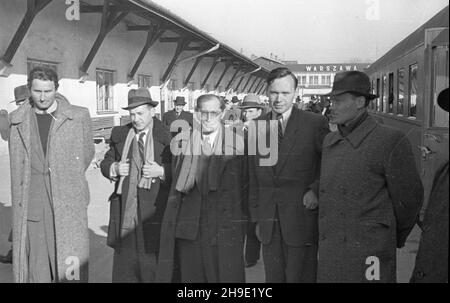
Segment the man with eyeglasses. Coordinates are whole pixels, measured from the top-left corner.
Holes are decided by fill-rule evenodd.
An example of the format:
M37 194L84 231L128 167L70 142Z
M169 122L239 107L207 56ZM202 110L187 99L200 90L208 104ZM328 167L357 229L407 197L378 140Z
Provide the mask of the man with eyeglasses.
M234 144L226 139L225 132L229 131L220 120L225 105L217 95L208 94L198 97L194 118L193 130L184 131L175 137L171 144L171 149L173 156L173 179L162 227L160 254L157 275L157 282L173 282L174 259L179 265L182 283L218 283L229 282L238 283L245 282L243 247L246 223L246 191L247 173L243 144ZM242 140L241 136L236 141Z

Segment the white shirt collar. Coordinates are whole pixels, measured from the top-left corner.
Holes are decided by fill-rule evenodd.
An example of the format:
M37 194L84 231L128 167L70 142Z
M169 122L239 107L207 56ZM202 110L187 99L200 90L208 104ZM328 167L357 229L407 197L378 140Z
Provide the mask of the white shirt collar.
M283 123L287 123L287 121L288 121L290 117L292 112L293 107L292 105L289 109L282 114L282 119Z
M215 131L211 133L206 135L204 134L202 134L202 141L206 138L210 139L209 140L209 144L210 142L211 147L214 147L214 143L217 136L219 132L217 129L216 131Z

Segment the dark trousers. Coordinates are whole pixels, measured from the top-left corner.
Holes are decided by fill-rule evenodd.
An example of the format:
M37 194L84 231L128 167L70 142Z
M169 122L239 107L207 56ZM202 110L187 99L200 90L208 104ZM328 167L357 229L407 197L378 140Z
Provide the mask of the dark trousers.
M255 232L256 232L256 222L249 222L247 225L246 241L245 250L245 262L249 264L254 263L258 261L260 257L261 243L258 239Z
M156 264L156 253L146 253L144 245L144 239L142 225L137 223L137 218L134 221L134 227L130 229L128 235L122 239L121 247L116 249L115 250L113 262L113 272L112 283L153 283L155 278Z
M265 271L266 283L315 283L317 274L317 261L318 245L316 244L309 246L296 247L287 245L283 240L279 221L277 217L274 224L271 242L267 245L263 244L262 249Z
M42 221L27 221L27 235L26 248L28 259L28 283L50 283L56 281L56 260L55 241L53 216L48 217L44 217Z

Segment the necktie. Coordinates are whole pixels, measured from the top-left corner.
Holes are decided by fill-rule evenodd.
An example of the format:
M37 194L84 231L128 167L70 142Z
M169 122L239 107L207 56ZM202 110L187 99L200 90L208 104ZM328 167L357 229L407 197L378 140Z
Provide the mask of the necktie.
M281 144L283 137L283 133L282 118L282 114L278 114L277 116L278 126L278 143Z
M144 156L145 145L144 140L145 132L142 132L139 134L138 145L140 157L143 163L145 161Z
M203 140L202 148L203 152L203 154L207 156L211 155L212 151L212 150L210 142L210 138L207 136L205 136Z

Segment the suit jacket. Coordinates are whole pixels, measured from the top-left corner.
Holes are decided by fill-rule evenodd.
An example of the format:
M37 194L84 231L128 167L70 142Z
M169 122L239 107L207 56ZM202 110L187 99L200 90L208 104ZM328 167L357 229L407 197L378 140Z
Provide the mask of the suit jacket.
M166 127L157 118L153 118L153 127L154 161L164 167L165 177L164 182L155 177L150 190L138 189L140 214L146 214L142 219L142 225L144 233L145 247L147 252L158 252L159 247L160 225L167 201L167 195L171 180L171 172L170 168L171 156L169 144L170 144L170 135ZM126 199L130 183L129 177L126 177L123 183L122 194L117 194L119 180L116 181L114 191L110 198L110 219L109 223L107 244L114 248L122 247L121 238L121 227L126 205ZM128 124L129 125L114 127L111 133L111 141L109 149L100 165L102 173L106 178L110 179L110 168L113 163L121 160L123 150L127 135L132 125ZM128 158L131 158L132 151L132 147L130 147Z
M180 114L178 118L176 113L174 109L163 114L163 124L170 130L171 125L173 121L181 119L186 121L192 128L193 122L193 114L189 112L183 110ZM178 131L176 132L171 132L173 137L174 136L180 131Z
M323 139L329 131L328 124L325 118L319 115L293 108L287 124L280 148L276 166L260 166L259 160L264 157L257 151L257 155L249 157L249 203L252 220L258 222L260 227L260 235L262 243L267 244L271 241L272 236L273 224L277 208L284 242L291 246L300 246L317 242L317 210L307 210L303 204L303 196L311 186L318 183L322 145ZM264 119L255 121L257 125L262 121L269 122L272 114L267 114Z

